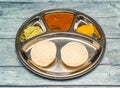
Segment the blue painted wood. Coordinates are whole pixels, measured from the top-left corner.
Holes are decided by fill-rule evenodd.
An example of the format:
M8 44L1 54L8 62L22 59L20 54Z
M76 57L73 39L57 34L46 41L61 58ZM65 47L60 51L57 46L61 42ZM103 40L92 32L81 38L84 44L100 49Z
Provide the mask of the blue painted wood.
M36 13L37 13L44 10L56 8L67 8L77 10L85 13L93 17L102 17L100 18L107 17L116 17L118 16L119 18L120 14L119 16L120 11L119 10L120 6L119 2L113 2L105 3L101 3L93 2L92 4L92 2L88 4L89 3L81 2L72 2L72 5L71 2L66 2L68 3L62 2L42 2L40 3L36 2L30 3L26 2L22 3L18 2L11 3L7 2L0 2L0 9L1 13L0 17L7 18L27 18L35 14Z
M24 85L26 86L30 86L35 85L33 86L49 85L47 86L52 85L70 85L68 86L73 85L105 85L103 86L108 85L120 85L120 66L116 66L104 65L99 65L98 67L91 72L81 77L75 78L77 79L66 80L66 81L64 80L60 81L47 79L43 78L32 73L23 67L0 67L0 85L16 85L20 86Z

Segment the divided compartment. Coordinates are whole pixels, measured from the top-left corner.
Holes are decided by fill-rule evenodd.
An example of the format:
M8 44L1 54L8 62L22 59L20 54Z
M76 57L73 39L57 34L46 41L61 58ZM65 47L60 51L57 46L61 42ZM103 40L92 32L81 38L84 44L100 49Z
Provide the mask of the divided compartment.
M73 73L82 72L84 70L85 70L94 63L95 60L98 59L99 55L101 54L101 50L102 48L100 44L92 39L89 39L83 36L78 35L80 34L71 33L59 32L60 33L56 32L58 33L53 33L45 34L41 36L39 36L25 44L22 48L22 51L23 49L25 56L29 59L26 59L26 62L30 65L31 65L32 68L36 68L39 72L40 73L42 73L46 75L50 75L57 74L53 76L58 77L60 76L63 77L67 77L68 75L69 73L69 75L73 75ZM61 56L60 52L62 47L69 42L73 42L71 41L76 42L78 42L83 44L87 49L89 56L88 60L82 65L78 67L73 68L65 65L61 60ZM30 52L32 48L34 45L35 44L40 41L44 41L42 40L48 40L54 42L57 47L57 52L56 59L51 65L47 67L43 67L39 66L32 61L31 59ZM43 52L45 52L44 50ZM66 74L67 73L67 76Z
M46 28L42 20L39 16L37 16L29 20L26 20L29 22L25 22L21 28L20 27L19 37L19 41L24 43L25 42L29 41L39 35L41 35L45 33L46 33Z
M68 12L64 11L66 12L60 12L62 11L58 12L60 11L56 12L52 11L54 12L47 12L43 15L44 23L45 23L47 27L49 32L67 32L72 28L70 27L74 24L73 23L75 17L75 14L72 12Z
M75 19L74 28L74 32L85 35L86 36L93 38L97 40L100 40L102 36L98 27L92 22L92 18L89 18L83 15L77 15Z

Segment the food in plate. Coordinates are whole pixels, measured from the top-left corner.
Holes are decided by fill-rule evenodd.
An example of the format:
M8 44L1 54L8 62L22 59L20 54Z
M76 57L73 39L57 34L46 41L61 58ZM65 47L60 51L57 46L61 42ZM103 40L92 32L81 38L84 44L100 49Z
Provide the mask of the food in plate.
M56 47L55 43L51 42L53 41L46 40L42 40L44 41L40 41L35 44L32 48L30 54L31 52L31 59L38 65L42 67L46 67L50 65L51 63L55 61L56 57L57 48Z
M62 46L61 53L61 59L64 64L71 67L77 67L83 64L87 61L88 57L88 52L85 46L82 44L78 42L71 42L67 43L63 48Z
M96 26L94 26L91 24L88 24L80 26L76 29L74 30L77 32L91 37L94 35L98 38L96 39L101 39L101 35L100 34L95 27Z
M38 26L29 26L23 30L20 36L19 40L22 42L25 40L27 40L40 34L44 33L44 31Z
M69 30L71 26L73 21L74 15L73 13L68 13L62 12L60 13L53 13L49 14L51 13L45 15L44 17L45 21L48 26L50 30L50 31L54 32L59 31L68 31Z

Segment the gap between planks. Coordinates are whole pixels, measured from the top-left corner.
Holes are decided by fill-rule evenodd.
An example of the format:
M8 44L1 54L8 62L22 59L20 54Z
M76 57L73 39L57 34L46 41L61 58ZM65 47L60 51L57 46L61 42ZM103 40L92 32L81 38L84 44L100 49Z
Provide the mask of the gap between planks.
M21 66L13 65L1 66L0 67L5 68L15 68L13 67L17 68L26 67L22 64ZM114 64L102 63L97 64L99 65L106 66L110 66L108 65L113 66L120 66L120 64Z
M0 85L0 87L48 87L46 88L51 87L51 88L56 87L70 87L68 88L73 87L86 87L84 88L89 87L98 87L96 88L101 87L107 87L111 88L112 87L116 87L120 88L120 85L29 85L31 86L27 85Z
M0 38L2 40L7 40L8 39L15 40L15 38ZM107 39L120 39L120 38L108 38L110 37L106 38Z
M39 3L46 2L47 3L48 2L50 3L59 2L57 3L62 2L70 2L69 0L0 0L0 2L7 3ZM115 2L117 3L120 2L119 0L71 0L71 2L71 3L74 2L89 3L87 2L92 3L102 3Z

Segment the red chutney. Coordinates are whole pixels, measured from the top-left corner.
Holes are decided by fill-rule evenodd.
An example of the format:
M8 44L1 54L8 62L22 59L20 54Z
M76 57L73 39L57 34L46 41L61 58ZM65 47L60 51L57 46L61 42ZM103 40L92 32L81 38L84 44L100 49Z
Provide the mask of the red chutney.
M73 21L74 15L75 14L70 13L66 13L60 12L62 13L51 13L44 16L45 21L47 25L50 30L50 31L54 32L61 31L68 31L70 28Z

